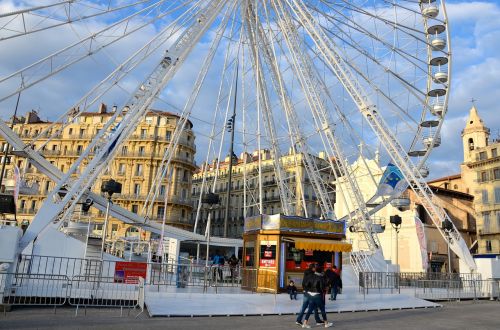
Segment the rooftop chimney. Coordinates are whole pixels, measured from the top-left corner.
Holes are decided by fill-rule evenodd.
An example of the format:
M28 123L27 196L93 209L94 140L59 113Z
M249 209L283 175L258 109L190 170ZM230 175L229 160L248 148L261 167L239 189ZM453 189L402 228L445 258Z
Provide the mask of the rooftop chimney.
M99 107L99 114L103 114L107 113L107 108L106 104L102 103L101 103Z

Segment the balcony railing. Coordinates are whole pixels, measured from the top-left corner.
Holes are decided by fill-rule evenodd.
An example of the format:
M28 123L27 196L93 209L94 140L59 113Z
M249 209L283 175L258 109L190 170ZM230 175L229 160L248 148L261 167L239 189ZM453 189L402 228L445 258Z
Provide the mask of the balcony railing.
M32 215L37 213L38 209L36 208L21 208L17 209L17 211L18 214Z

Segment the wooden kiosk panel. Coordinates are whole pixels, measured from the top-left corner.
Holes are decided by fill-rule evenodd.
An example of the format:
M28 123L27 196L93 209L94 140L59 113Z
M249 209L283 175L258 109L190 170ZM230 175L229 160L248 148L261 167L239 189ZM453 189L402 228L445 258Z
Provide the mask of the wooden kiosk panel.
M345 242L345 223L342 221L324 220L279 215L261 215L245 219L243 258L242 287L244 289L260 292L276 292L285 288L288 284L288 280L293 279L297 286L301 287L303 273L310 263L321 263L326 267L330 267L334 264L341 268L341 252L347 252L351 251L351 245Z

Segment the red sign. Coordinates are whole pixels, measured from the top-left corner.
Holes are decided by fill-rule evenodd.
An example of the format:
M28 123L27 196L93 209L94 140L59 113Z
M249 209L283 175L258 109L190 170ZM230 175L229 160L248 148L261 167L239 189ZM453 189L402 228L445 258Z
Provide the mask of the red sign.
M116 262L115 269L114 282L120 283L133 284L137 284L139 281L140 276L145 279L147 272L147 263L137 262Z
M311 250L305 250L305 256L313 256L313 252L315 251Z
M272 251L264 251L264 257L267 258L272 258Z
M260 267L275 267L276 265L276 259L260 259Z

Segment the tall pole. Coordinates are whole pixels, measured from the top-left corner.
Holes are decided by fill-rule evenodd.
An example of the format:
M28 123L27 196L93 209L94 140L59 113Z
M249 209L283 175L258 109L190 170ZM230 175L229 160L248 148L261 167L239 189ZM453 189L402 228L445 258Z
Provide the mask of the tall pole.
M2 165L0 173L0 192L2 192L2 186L5 170L7 159L9 152L9 145L7 142L4 152L4 156L2 161ZM17 113L21 93L19 91L17 98L16 105L13 116L11 122L10 129L13 129Z
M212 210L213 206L211 205L209 209L208 220L207 218L206 237L206 257L205 264L206 270L208 269L209 265L209 250L210 246L211 226L211 218Z
M109 212L111 201L111 195L108 195L108 200L106 209L104 226L102 232L102 236L101 255L101 261L103 261L103 257L105 248L105 243L107 232L107 228L109 216Z
M451 274L451 257L450 248L450 244L447 244L448 256L448 273Z
M396 264L398 269L398 273L400 271L399 262L399 246L398 248L399 242L398 236L399 232L399 229L396 229L396 254L395 252L396 260Z
M228 222L230 205L230 197L232 185L232 172L233 154L234 140L235 124L236 110L237 100L238 80L239 68L237 63L235 85L233 109L233 113L227 128L231 130L231 138L229 154L229 166L228 170L229 172L228 181L227 198L225 211L224 224L224 228L223 237L227 237Z

